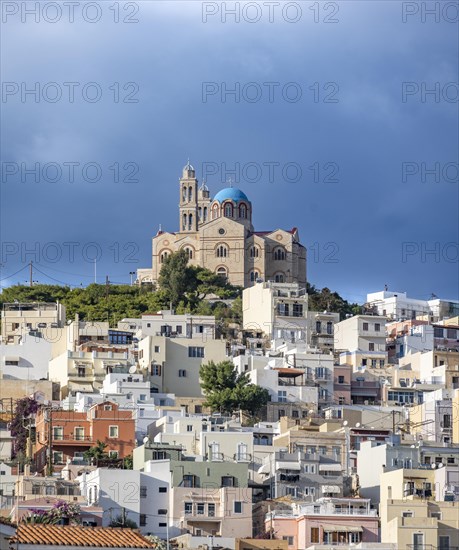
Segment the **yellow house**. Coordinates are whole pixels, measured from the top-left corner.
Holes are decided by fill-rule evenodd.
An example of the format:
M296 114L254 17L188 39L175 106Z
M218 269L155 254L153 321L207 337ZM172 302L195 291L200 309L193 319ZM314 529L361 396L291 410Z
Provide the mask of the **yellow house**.
M381 543L396 543L399 549L422 550L428 548L446 550L459 546L459 501L442 501L436 500L437 496L436 471L420 469L399 469L381 474L381 502L380 506L381 528Z

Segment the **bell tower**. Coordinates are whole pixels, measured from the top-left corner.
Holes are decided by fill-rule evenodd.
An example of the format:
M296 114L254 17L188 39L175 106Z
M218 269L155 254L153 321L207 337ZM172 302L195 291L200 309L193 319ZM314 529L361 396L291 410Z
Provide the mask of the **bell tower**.
M182 176L179 181L180 181L179 223L179 232L196 232L198 223L198 181L195 175L195 170L188 160L188 161L182 172Z

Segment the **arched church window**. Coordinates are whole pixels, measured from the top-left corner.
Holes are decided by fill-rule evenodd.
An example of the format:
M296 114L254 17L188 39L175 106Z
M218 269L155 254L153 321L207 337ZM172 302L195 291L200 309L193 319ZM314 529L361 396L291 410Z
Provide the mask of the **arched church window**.
M187 190L186 186L183 186L182 193L182 202L186 202L187 196Z
M216 252L216 256L220 258L226 258L228 255L228 246L225 244L221 244L217 246Z
M188 189L188 200L191 201L192 201L193 191L191 185Z
M251 271L250 276L250 280L251 282L255 282L259 277L259 275L258 271Z
M252 246L250 249L250 257L253 258L258 258L259 256L259 248L256 246Z
M224 205L224 213L225 217L233 217L233 208L232 204L228 203Z
M279 273L275 274L275 282L282 283L283 283L285 282L285 278L283 273Z
M185 247L184 249L187 254L189 260L192 259L193 259L193 252L194 252L193 248L189 247Z
M215 203L212 207L212 219L214 219L218 218L218 205L216 204Z
M286 252L284 248L283 247L279 247L274 250L274 260L280 261L281 260L285 260L286 258Z
M193 215L191 214L189 214L189 217L188 230L192 230L193 226Z
M204 207L203 210L203 222L206 222L207 220L207 207Z
M239 217L245 219L247 218L247 207L245 204L241 204L239 207Z
M160 263L164 263L168 256L169 256L170 252L169 250L165 250L161 252L160 253L159 257L160 259Z
M218 267L216 271L217 275L221 276L222 278L227 279L228 275L227 270L225 267Z
M183 214L182 221L182 230L184 231L186 230L187 220L187 215L185 214Z

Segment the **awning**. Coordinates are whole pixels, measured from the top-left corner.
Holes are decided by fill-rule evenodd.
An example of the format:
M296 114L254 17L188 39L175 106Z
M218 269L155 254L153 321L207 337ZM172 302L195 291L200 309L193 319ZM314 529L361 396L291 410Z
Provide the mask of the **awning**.
M324 532L363 532L363 531L362 527L354 526L344 526L334 525L332 526L324 526L323 528Z
M264 464L258 469L258 474L266 474L270 473L270 464L268 463Z
M342 467L341 464L337 463L332 463L334 464L319 464L319 471L333 471L340 472L342 471Z
M277 469L288 470L301 471L301 465L297 462L288 462L276 461L276 465Z
M339 487L338 486L330 485L325 485L323 486L322 487L322 492L325 493L339 493L340 491Z

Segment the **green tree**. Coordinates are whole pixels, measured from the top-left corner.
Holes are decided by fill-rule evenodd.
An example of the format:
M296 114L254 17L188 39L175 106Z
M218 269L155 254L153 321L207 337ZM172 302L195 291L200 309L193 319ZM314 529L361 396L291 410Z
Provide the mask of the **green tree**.
M192 271L188 266L188 255L185 250L181 250L171 254L165 259L161 268L158 282L161 290L165 291L167 297L175 308L186 293L194 290L192 282Z
M200 371L200 381L201 387L206 398L205 406L210 407L212 411L218 411L223 413L230 414L237 410L241 410L249 414L256 416L269 400L269 392L265 389L259 387L249 382L249 377L245 374L239 374L231 361L225 361L218 363L212 361L201 366Z
M105 448L107 447L107 444L97 439L96 445L90 448L84 452L84 458L91 461L91 463L97 463L97 461L108 458L108 453L105 452Z

